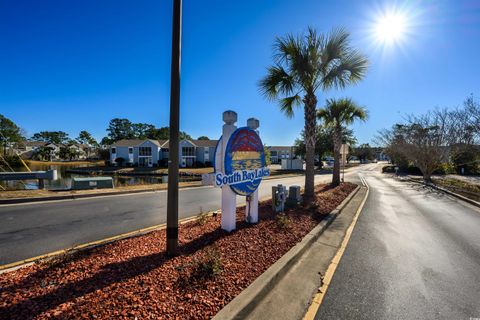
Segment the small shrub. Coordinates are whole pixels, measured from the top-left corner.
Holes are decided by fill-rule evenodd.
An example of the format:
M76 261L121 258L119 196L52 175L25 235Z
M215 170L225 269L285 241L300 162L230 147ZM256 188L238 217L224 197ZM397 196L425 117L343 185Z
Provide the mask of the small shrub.
M19 167L23 167L23 164L18 156L14 155L7 155L0 159L0 165L4 165L7 167L9 166L15 168Z
M289 217L284 213L281 213L276 216L276 220L277 226L281 229L288 229L290 226L291 222Z
M200 213L196 216L197 220L197 222L199 225L203 225L207 223L208 219L208 212L203 212L202 208L200 206Z
M455 165L451 163L444 163L433 173L438 174L443 174L441 175L450 174L454 174L456 173L455 169Z
M219 251L215 249L212 249L207 251L204 257L196 261L196 265L194 273L195 277L210 277L215 276L221 273L223 269L223 265L221 259L221 255Z
M123 166L123 165L125 161L125 159L121 157L117 157L114 161L119 165L117 166Z
M382 172L385 173L394 173L395 171L395 166L389 165L382 167Z

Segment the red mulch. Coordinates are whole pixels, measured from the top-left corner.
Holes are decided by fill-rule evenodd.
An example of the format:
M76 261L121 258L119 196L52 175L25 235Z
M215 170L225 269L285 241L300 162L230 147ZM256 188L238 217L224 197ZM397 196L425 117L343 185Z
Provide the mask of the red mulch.
M333 189L326 185L316 186L316 204L307 209L303 208L286 211L291 222L288 228L282 228L277 222L268 201L260 205L260 222L254 226L243 223L244 209L238 209L237 230L229 234L220 229L220 216L207 218L204 225L194 222L181 225L179 232L181 256L170 258L165 255L165 231L163 230L109 244L0 275L0 319L117 319L121 318L138 319L208 319L214 315L300 240L327 214L340 204L356 186L346 183ZM214 252L219 255L222 269L220 273L212 275L205 272L198 265Z

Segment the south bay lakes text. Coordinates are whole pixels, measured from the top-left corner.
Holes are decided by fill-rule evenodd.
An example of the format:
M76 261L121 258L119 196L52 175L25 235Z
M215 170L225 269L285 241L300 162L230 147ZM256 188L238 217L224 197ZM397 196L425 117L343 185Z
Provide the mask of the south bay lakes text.
M265 168L261 168L250 170L246 170L236 171L229 175L225 175L220 172L215 174L215 186L220 187L224 185L232 185L239 184L250 181L250 182L254 182L254 181L270 175L270 169L263 167Z

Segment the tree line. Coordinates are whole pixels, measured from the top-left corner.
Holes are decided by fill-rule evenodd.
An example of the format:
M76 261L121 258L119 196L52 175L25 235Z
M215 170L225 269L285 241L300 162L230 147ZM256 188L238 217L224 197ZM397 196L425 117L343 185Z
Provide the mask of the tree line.
M377 137L378 143L384 146L388 155L399 168L405 170L410 166L414 166L420 170L425 181L430 182L432 174L440 170L444 173L480 174L480 102L470 95L464 102L462 106L452 109L435 109L419 115L407 115L402 122L395 124L392 128L381 130Z
M165 140L169 139L169 127L162 127L158 128L151 124L143 123L134 123L127 119L123 118L115 118L110 121L106 130L108 134L98 142L87 130L81 130L76 138L71 138L67 132L61 131L42 131L35 133L28 138L25 132L11 120L0 114L0 145L5 151L9 144L20 143L26 140L39 141L56 144L84 144L95 147L106 146L123 139L146 139ZM193 139L190 135L185 132L180 132L180 139ZM210 140L205 136L200 136L198 140Z
M145 123L134 123L127 119L123 118L115 118L110 121L107 130L107 136L101 140L101 145L109 145L117 141L124 139L144 139L165 140L169 140L169 127L164 127L156 128L154 125ZM185 139L192 140L191 136L185 132L181 131L180 134L180 139ZM198 139L208 139L208 137L203 136Z

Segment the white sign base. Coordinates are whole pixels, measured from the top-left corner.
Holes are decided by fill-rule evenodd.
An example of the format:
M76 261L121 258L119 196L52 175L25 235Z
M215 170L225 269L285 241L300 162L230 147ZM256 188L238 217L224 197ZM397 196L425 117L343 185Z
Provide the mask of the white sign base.
M248 199L246 202L245 220L249 223L258 223L258 190L256 190L250 197L250 202Z

